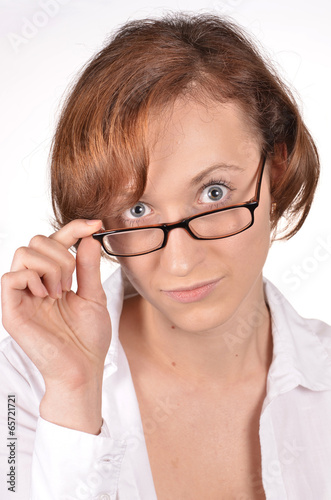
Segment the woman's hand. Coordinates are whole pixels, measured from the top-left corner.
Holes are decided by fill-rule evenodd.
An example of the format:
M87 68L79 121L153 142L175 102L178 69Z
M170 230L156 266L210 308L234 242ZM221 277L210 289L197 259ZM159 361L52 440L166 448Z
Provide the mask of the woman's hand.
M46 391L40 407L41 416L54 423L86 432L99 433L102 421L101 414L101 396L104 361L111 341L111 325L106 305L106 297L101 284L100 273L100 245L90 235L101 228L101 221L74 220L49 237L37 236L32 239L28 247L22 247L16 251L10 272L2 276L2 295L3 325L40 371L45 381ZM71 291L71 280L76 266L78 292ZM67 250L81 238L76 258Z

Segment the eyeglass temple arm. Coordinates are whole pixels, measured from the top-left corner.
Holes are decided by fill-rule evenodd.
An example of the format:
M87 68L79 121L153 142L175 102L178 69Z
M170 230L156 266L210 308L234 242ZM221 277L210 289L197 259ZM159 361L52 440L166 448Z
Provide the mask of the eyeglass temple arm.
M267 156L268 155L264 154L263 155L261 158L259 167L260 169L259 179L257 184L256 189L255 195L253 199L250 201L259 201L260 197L261 188L262 182L263 173L266 161ZM260 166L261 164L261 168Z

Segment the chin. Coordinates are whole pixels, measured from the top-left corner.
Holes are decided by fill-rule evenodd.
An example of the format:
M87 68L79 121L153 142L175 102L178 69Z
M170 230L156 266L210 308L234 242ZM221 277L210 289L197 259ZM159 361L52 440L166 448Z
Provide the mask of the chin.
M165 313L163 314L169 322L177 328L190 333L211 333L219 328L225 327L235 312L237 308L219 301L215 304L208 304L201 301L200 303L188 304L182 304L180 308L176 307L176 311L167 308Z

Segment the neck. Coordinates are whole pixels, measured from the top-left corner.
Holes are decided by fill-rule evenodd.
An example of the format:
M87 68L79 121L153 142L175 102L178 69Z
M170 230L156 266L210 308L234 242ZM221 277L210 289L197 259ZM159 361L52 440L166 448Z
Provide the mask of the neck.
M163 371L169 371L178 376L198 385L206 383L224 384L228 386L243 381L249 381L266 373L271 362L272 352L272 344L270 320L270 315L262 292L247 299L241 306L237 313L224 324L211 330L198 332L185 331L170 323L168 319L148 302L140 296L125 301L123 312L120 332L121 340L125 348L130 345L134 350L136 356L143 356Z

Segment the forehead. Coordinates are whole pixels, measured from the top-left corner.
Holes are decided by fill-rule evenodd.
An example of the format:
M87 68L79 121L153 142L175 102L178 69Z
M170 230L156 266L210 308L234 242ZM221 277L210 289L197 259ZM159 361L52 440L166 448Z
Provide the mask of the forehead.
M260 139L242 108L237 104L233 102L222 103L210 101L202 102L186 99L177 99L172 108L168 108L157 116L151 116L148 125L147 142L149 150L149 164L146 191L152 186L156 188L163 185L168 179L184 182L198 177L200 172L214 165L219 165L233 175L246 169L255 168L261 154Z

